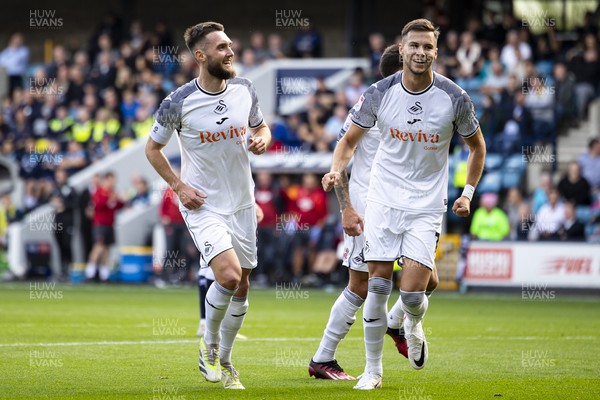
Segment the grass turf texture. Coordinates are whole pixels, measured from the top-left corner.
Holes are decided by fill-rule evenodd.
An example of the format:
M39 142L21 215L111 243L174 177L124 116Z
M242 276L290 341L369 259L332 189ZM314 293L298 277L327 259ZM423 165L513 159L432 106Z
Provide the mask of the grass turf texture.
M241 332L248 340L235 342L233 360L247 391L225 391L221 385L205 382L197 369L197 293L194 289L160 290L145 286L60 286L42 288L26 284L2 284L0 288L0 357L2 368L0 399L42 398L129 399L373 399L426 400L451 399L600 399L600 299L556 295L554 300L539 301L523 300L521 293L496 295L437 293L432 297L424 325L429 343L430 358L424 370L414 371L406 359L398 355L390 338L385 337L383 389L367 392L352 390L355 382L317 380L308 377L307 364L317 347L337 292L329 293L314 289L290 291L256 290L251 292L249 313ZM361 374L364 364L364 346L362 340L362 323L358 320L338 350L337 359L347 372L355 376Z

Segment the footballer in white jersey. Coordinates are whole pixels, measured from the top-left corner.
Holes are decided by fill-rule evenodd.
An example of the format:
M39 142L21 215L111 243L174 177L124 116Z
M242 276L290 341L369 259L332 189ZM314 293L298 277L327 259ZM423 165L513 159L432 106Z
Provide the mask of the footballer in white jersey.
M151 164L178 195L182 214L202 258L213 269L215 280L206 293L206 330L200 341L199 370L208 382L221 382L226 389L244 389L231 362L231 355L234 339L241 327L248 308L249 274L256 265L256 212L254 206L254 186L251 176L248 152L264 154L271 139L270 130L264 122L254 87L249 80L235 77L231 42L222 25L215 22L203 22L187 29L184 35L186 45L199 66L199 76L170 94L160 105L146 148L146 154ZM162 150L175 131L179 141L182 161L180 177L175 175Z
M346 336L356 319L356 313L363 303L367 293L368 271L362 255L364 240L361 227L365 209L366 194L368 189L371 166L372 161L379 145L380 134L377 128L372 128L364 137L357 147L353 157L354 162L350 179L343 172L343 182L340 186L336 186L336 194L342 210L342 222L344 229L344 249L343 264L349 267L349 280L348 285L340 295L331 309L330 316L318 349L309 363L309 375L319 379L344 380L351 380L355 379L344 371L335 360L335 352L341 340ZM401 67L397 45L386 48L381 58L379 67L382 75L386 76L397 72ZM349 113L338 140L342 139L351 122Z
M447 171L448 149L452 135L456 132L462 136L469 147L467 185L463 194L453 205L453 211L464 218L469 215L472 195L481 175L485 158L485 143L469 97L462 89L446 78L433 72L432 65L437 55L437 39L440 34L429 20L419 19L409 22L403 29L399 48L403 61L403 71L378 82L367 90L361 98L362 103L352 117L353 123L337 146L331 170L324 178L324 185L339 185L341 173L347 166L356 145L367 131L377 123L381 133L381 142L373 164L365 217L365 230L366 238L364 254L369 266L368 294L363 311L366 357L367 361L364 372L355 389L369 390L381 387L383 370L382 361L383 337L387 331L386 317L387 303L392 287L391 279L394 260L401 256L404 261L400 295L405 317L404 328L408 346L408 358L412 368L421 369L426 364L428 353L422 322L428 302L425 292L434 263L435 250L441 229L442 216L447 206Z

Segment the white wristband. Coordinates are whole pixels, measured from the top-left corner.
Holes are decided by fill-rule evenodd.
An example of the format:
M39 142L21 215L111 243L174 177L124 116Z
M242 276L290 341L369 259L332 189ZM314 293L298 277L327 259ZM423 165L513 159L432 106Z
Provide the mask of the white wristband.
M475 189L472 185L467 184L464 188L461 196L467 197L470 200L468 201L472 201L472 199Z

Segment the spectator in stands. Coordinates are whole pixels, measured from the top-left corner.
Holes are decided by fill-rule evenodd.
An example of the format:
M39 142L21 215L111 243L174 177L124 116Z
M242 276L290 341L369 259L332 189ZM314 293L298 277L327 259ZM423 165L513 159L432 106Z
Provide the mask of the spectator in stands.
M250 37L250 47L254 53L254 56L257 64L261 64L270 58L269 52L265 46L265 37L263 33L259 31L254 31Z
M352 74L349 81L349 85L345 89L344 91L346 99L346 107L349 109L355 105L358 101L361 95L366 91L367 87L364 82L365 78L364 72L361 68L357 68Z
M317 90L313 93L314 101L313 106L317 106L322 108L329 114L333 114L333 111L336 104L335 92L327 87L325 80L322 76L317 79ZM309 102L313 101L309 99Z
M591 187L587 180L581 176L581 167L575 160L569 163L567 172L558 184L558 190L561 196L566 200L573 203L576 206L584 205L587 206L591 205Z
M500 55L500 60L506 69L511 70L516 67L520 59L523 60L528 60L532 58L532 51L529 44L520 40L516 30L510 30L507 34L506 39L506 43L502 49Z
M71 136L71 128L74 122L73 118L69 115L67 107L63 105L58 107L55 113L55 117L51 119L48 125L48 136L58 140L62 143L66 143Z
M255 196L256 204L263 210L263 217L262 221L258 223L257 235L258 247L258 259L262 260L260 275L257 279L262 282L277 282L283 278L285 268L280 243L281 229L278 229L277 223L281 221L280 217L283 205L278 193L273 186L273 178L270 172L264 171L256 173L256 185Z
M346 107L342 105L337 105L334 110L334 113L327 121L324 127L325 134L324 139L330 149L333 150L334 144L337 140L339 134L343 127L348 111Z
M321 35L310 22L302 27L302 30L292 39L291 52L292 56L296 58L317 58L322 57L323 48Z
M180 212L178 199L172 188L168 186L163 193L162 200L159 209L159 213L160 221L164 228L166 239L166 245L165 254L158 257L162 267L161 273L159 279L164 283L177 283L181 280L186 278L188 272L191 268L191 261L196 250L189 234L183 217Z
M68 143L67 151L64 156L63 159L62 167L66 169L69 176L71 176L76 173L80 171L88 165L88 157L87 153L84 148L82 143L73 140Z
M99 268L99 277L101 281L107 281L110 276L109 258L110 248L115 242L114 224L116 211L124 207L124 202L120 199L115 191L116 178L112 172L108 172L104 175L99 188L98 186L92 196L94 207L93 227L94 243L92 250L89 255L85 273L87 279L93 279L96 275Z
M482 50L480 44L475 39L471 32L466 31L461 34L460 39L460 46L457 50L456 57L459 64L458 69L458 76L465 78L472 78L478 71L479 67L478 65L481 60L481 56Z
M71 66L69 71L68 86L66 90L65 97L66 104L71 105L72 107L73 103L78 104L82 104L84 96L85 73L82 67L76 64Z
M139 207L143 208L150 205L150 195L147 180L143 177L138 174L134 174L131 178L131 191L123 198L127 198L125 205L128 207Z
M536 214L533 239L542 240L560 240L559 231L565 221L565 213L564 204L560 201L558 189L551 187L548 192L548 202L542 206Z
M588 152L580 155L578 162L581 167L581 174L588 182L592 188L592 191L596 191L600 190L600 140L594 138L590 140L588 147Z
M578 115L580 119L586 119L588 104L595 95L600 83L600 62L598 46L596 37L592 34L587 34L584 38L583 43L579 45L567 53L566 57L569 62L570 70L574 73L576 81L575 88Z
M54 234L60 254L61 268L61 275L59 279L65 281L68 279L69 267L73 260L72 253L72 241L74 233L75 217L77 210L77 195L73 187L67 184L68 177L65 168L58 168L55 173L55 177L56 187L51 196L51 203L54 208L55 215Z
M522 222L521 217L521 207L524 203L521 193L517 187L511 187L508 192L506 202L504 209L507 215L510 227L510 233L509 238L512 240L517 240L518 236L518 229Z
M284 117L283 120L276 121L272 130L272 139L273 143L270 148L271 151L278 151L282 149L287 150L294 148L298 149L302 147L302 142L299 137L298 132L302 122L299 114L292 114Z
M443 64L449 77L452 78L456 77L457 71L459 67L459 62L456 56L459 46L458 34L452 30L447 32L445 40L442 42L438 51L438 62Z
M496 102L500 102L500 93L508 87L508 76L505 72L500 62L496 62L491 65L492 74L484 79L480 88L481 93L492 96Z
M539 178L539 186L534 190L532 198L532 210L536 215L544 204L545 205L548 201L548 197L549 193L552 189L552 178L549 172L543 172Z
M257 62L255 53L252 48L247 48L242 51L240 58L241 63L236 66L237 71L239 66L239 74L244 76L250 73L258 67L258 63Z
M322 189L319 181L314 174L304 174L302 178L302 185L298 191L297 196L292 203L292 221L295 225L295 231L293 256L292 261L292 272L296 281L300 280L305 266L305 261L311 267L314 263L317 240L319 236L328 214L326 193Z
M24 88L24 83L23 79L27 71L29 60L29 48L24 43L24 36L20 33L14 33L11 37L7 46L0 54L0 66L5 68L9 79L9 96L17 88Z
M563 62L557 62L553 68L553 72L555 95L555 118L558 125L572 120L577 116L575 96L575 77L573 73L569 71Z
M536 76L529 79L531 87L527 89L525 96L525 105L531 113L533 138L534 143L538 141L550 142L551 144L555 144L554 94L552 90L546 86L543 77Z
M561 240L566 241L585 241L585 226L581 222L577 220L575 210L575 206L572 202L568 201L564 203L564 208L565 214L564 221L559 231L559 235Z
M476 239L480 240L497 241L505 239L510 234L510 226L508 218L504 211L497 207L498 201L498 195L495 193L484 193L481 197L481 206L474 212L470 230L471 235Z
M370 77L374 80L380 80L382 77L379 70L379 63L382 55L385 48L385 40L384 36L380 33L373 33L369 35L369 49L370 71Z
M281 59L286 58L285 54L285 50L283 47L283 43L280 35L274 33L269 35L268 40L268 50L269 58L274 59Z

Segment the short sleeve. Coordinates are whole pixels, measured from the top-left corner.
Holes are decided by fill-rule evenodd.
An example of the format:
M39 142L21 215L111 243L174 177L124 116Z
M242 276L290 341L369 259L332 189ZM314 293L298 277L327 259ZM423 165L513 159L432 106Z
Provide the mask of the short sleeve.
M369 129L373 127L377 119L377 114L383 93L377 88L377 84L373 84L362 94L358 101L352 109L350 113L351 115L351 121L362 128Z
M260 109L258 98L254 85L250 82L248 86L248 89L250 93L251 99L251 107L249 115L248 122L250 128L255 128L262 124L264 118L262 113Z
M164 145L168 143L173 133L173 131L181 129L181 103L176 103L172 101L171 94L161 102L158 110L155 115L155 121L151 129L150 137L156 142Z
M479 122L476 117L473 104L467 93L463 91L456 101L455 106L456 123L455 124L457 133L464 137L470 137L475 133L479 126Z

